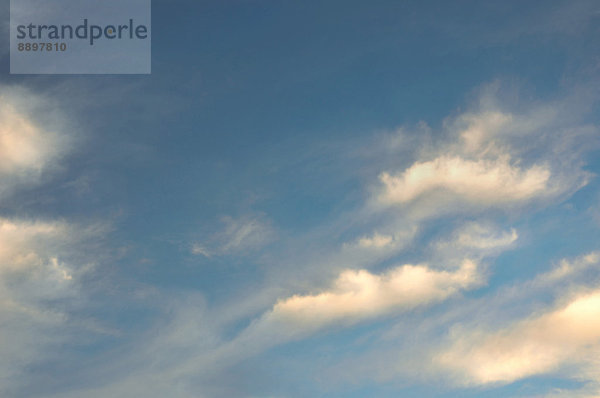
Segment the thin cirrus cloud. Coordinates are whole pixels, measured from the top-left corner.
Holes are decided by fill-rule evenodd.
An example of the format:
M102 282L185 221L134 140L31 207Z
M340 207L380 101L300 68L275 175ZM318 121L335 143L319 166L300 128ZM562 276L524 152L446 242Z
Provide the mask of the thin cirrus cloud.
M0 311L29 317L35 322L36 314L42 313L46 302L50 300L59 300L71 297L76 294L74 268L67 263L66 259L71 257L72 246L84 239L86 231L64 223L0 219L0 286L2 286L0 307Z
M56 240L65 235L68 227L66 224L57 222L42 222L38 221L30 222L20 220L16 221L0 218L0 270L13 272L30 270L40 266L47 260L40 255L40 252L44 252L51 247L55 247L57 243Z
M495 228L488 225L477 223L469 223L458 230L455 234L456 238L454 243L462 247L484 250L490 250L504 248L511 245L517 241L518 237L518 233L514 228L509 231L499 231Z
M358 246L364 248L373 248L378 249L387 247L391 245L394 241L394 236L376 233L373 236L360 238L358 241Z
M239 218L235 218L228 216L222 217L221 221L223 225L222 229L211 236L206 241L196 242L191 245L190 252L194 255L201 255L205 257L211 257L217 255L229 255L244 254L261 248L272 241L275 237L275 233L270 221L262 215L250 214Z
M66 324L68 317L65 309L80 301L79 282L75 272L80 273L68 260L73 249L82 236L81 232L67 224L59 222L12 220L2 218L0 222L0 316L3 320L0 330L0 366L0 393L11 396L13 388L17 388L25 377L22 372L29 366L44 358L44 353L52 347L64 341L60 331Z
M502 229L492 223L485 221L480 222L467 222L455 229L448 238L445 238L433 243L430 247L434 257L440 259L459 258L467 256L474 258L481 258L492 257L515 247L519 238L519 234L515 228L507 229Z
M565 259L561 260L558 267L544 274L539 275L536 279L536 283L550 283L559 281L573 275L577 275L579 273L600 262L600 252L593 252L580 257L572 262Z

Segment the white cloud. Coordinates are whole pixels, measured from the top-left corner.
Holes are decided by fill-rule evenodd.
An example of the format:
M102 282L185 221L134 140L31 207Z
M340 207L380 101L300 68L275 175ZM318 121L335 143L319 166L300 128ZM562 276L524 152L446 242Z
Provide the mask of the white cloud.
M593 291L586 294L580 294L561 307L541 315L534 315L501 330L490 332L479 330L470 331L456 330L450 348L437 357L436 361L451 372L458 372L463 383L469 384L507 383L534 375L547 374L558 370L562 367L569 365L588 366L593 354L600 349L600 291Z
M58 111L52 108L46 100L20 89L0 87L0 194L6 194L20 184L36 182L43 171L47 168L64 153L68 141L64 129L64 124Z
M38 361L48 347L62 339L58 330L63 326L67 318L65 311L70 301L78 298L79 292L73 267L64 262L63 257L68 257L72 248L67 247L74 241L81 240L83 234L65 223L40 222L0 219L0 316L3 320L0 330L0 338L3 342L0 346L0 373L8 378L0 383L0 391L9 394L10 389L20 382L20 372L27 366Z
M491 139L502 132L515 118L511 115L495 110L485 111L479 113L466 113L462 115L457 119L456 123L465 125L464 129L459 132L460 138L464 144L465 150L469 152L479 152L488 150L492 143Z
M0 218L0 320L0 386L0 396L10 396L31 381L27 368L49 359L55 359L57 355L65 355L63 351L65 344L73 344L83 330L85 340L98 333L106 334L106 329L97 326L90 315L83 319L72 319L72 314L87 304L88 293L81 287L85 276L94 271L98 261L97 242L108 231L104 224L81 226L61 221L36 221Z
M600 301L598 286L598 253L593 252L571 260L563 260L553 270L521 283L500 286L498 290L477 298L460 298L444 311L425 318L410 313L394 325L369 337L375 343L364 353L348 356L342 363L336 362L326 372L336 378L340 384L360 380L390 381L405 378L418 383L434 382L450 388L461 387L492 388L531 376L542 375L578 381L586 387L548 393L540 396L596 397L600 390L600 328L596 328ZM549 306L540 304L540 299L550 295L560 297L557 305Z
M437 269L424 265L402 265L377 273L367 268L378 265L383 266L427 225L412 215L412 209L426 199L428 216L434 216L448 203L463 205L460 211L480 215L480 209L507 208L573 192L586 181L578 163L556 162L550 157L563 155L549 140L542 140L540 155L530 155L515 143L525 131L536 144L540 127L555 132L545 118L553 113L544 111L522 115L491 108L460 115L447 131L452 141L436 148L405 148L416 141L393 140L394 149L404 146L405 153L418 155L396 172L380 173L383 189L377 193L381 201L394 206L360 209L342 215L335 226L328 225L291 243L294 248L277 257L281 252L272 252L274 266L266 272L265 287L249 297L232 294L230 303L211 312L185 294L172 308L177 317L160 319L161 326L145 335L148 341L139 342L142 349L125 355L127 362L140 367L127 370L87 396L164 395L164 385L175 385L182 388L176 395L186 396L193 386L215 383L214 378L229 377L230 367L273 346L306 337L319 331L400 314L411 319L406 345L419 340L418 334L434 324L442 333L455 317L479 316L493 300L496 309L502 307L493 299L463 300L426 320L413 309L437 303L483 285L484 277L477 260L466 260L457 267ZM581 307L587 299L582 295L566 305L496 331L469 329L453 336L451 343L437 359L446 372L457 361L461 382L480 384L501 382L537 372L548 372L569 362L590 340L585 336L568 336L565 325L580 318L582 323L594 314L578 314L573 308ZM270 222L263 215L249 215L239 218L223 218L222 229L188 247L192 254L208 257L233 254L247 254L268 244L276 235ZM455 231L445 242L454 252L440 250L440 259L480 259L490 253L510 247L519 238L515 229L502 230L477 220ZM388 357L410 357L413 374L427 368L434 332L426 335L426 347L418 346L411 350L395 351ZM539 341L534 327L555 327L555 336ZM557 271L557 278L577 272L571 263ZM539 346L551 354L545 357L534 353ZM494 342L498 342L505 350L496 355ZM213 394L203 387L202 392L210 396L227 394ZM352 237L349 243L339 243L346 236ZM483 371L476 366L477 360L484 364ZM526 337L524 341L517 340L521 333ZM425 240L424 251L431 249ZM307 255L299 260L294 254ZM506 364L493 363L498 358ZM245 322L247 327L236 333ZM525 365L518 362L525 357Z
M78 246L92 237L96 238L105 229L96 225L84 228L62 221L50 221L3 216L0 221L0 337L0 394L12 397L22 384L28 382L25 369L48 358L47 353L67 340L69 311L82 302L79 277L92 265L94 259L73 263L74 258L82 259ZM67 150L69 138L64 129L66 125L60 112L46 99L20 88L0 86L0 198L15 193L23 186L39 183L43 175L57 165L57 161ZM4 206L4 213L10 213L11 209Z
M498 231L494 228L478 223L469 223L458 231L455 242L459 246L484 250L491 250L500 248L504 248L513 244L518 238L518 234L516 230L512 229L509 231Z
M537 277L534 283L541 284L545 284L558 282L599 263L600 261L600 252L591 252L572 261L565 259L560 261L558 266L552 270Z
M193 243L190 250L192 254L208 257L215 255L229 255L245 253L259 249L273 240L275 236L275 232L269 221L263 215L247 215L236 219L228 216L222 218L223 228L219 231L215 233L206 242L197 242Z
M209 250L200 244L196 243L192 245L191 249L191 253L195 255L201 255L205 257L211 257L211 254Z
M360 238L358 241L358 246L365 248L371 248L378 249L387 247L391 245L394 241L394 237L390 235L383 235L376 232L373 236Z
M320 330L341 325L348 325L382 316L410 311L418 307L430 305L445 300L458 293L482 285L483 279L476 263L470 260L464 260L460 266L452 271L435 270L425 265L404 265L389 270L381 274L374 274L364 270L357 271L349 270L342 272L330 287L320 293L312 295L296 295L280 300L268 311L253 321L233 339L225 342L215 341L213 347L207 347L205 351L191 355L184 355L185 359L168 371L171 377L195 374L200 368L207 372L219 372L243 359L257 354L271 347L306 337ZM196 343L186 341L184 345L193 344L192 352L196 351Z
M239 219L234 219L230 217L226 217L222 220L225 224L225 228L222 234L222 245L221 247L224 252L234 252L253 248L257 248L265 244L272 238L273 232L269 223L263 219L258 217L246 217Z
M447 236L433 242L429 246L429 251L434 259L440 262L448 262L452 259L471 258L481 260L491 258L515 247L519 236L515 228L501 230L495 223L485 220L480 221L473 221L467 222L457 228Z
M587 149L581 143L586 141L590 144L597 141L597 127L578 125L571 115L568 119L562 115L564 104L553 104L527 108L518 112L509 112L501 108L495 95L498 90L498 84L492 84L484 90L477 109L465 112L445 121L442 132L446 139L438 139L438 144L416 149L417 158L399 171L385 171L379 174L379 187L375 197L379 207L393 206L410 209L411 213L426 217L450 211L473 212L491 208L510 209L534 202L538 203L572 193L587 184L591 176L582 167L582 153Z
M342 270L342 266L347 269L367 269L386 259L388 259L401 252L412 242L417 235L418 229L415 223L402 220L393 220L379 226L378 231L367 234L362 234L358 237L348 242L343 243L339 251L330 255L319 261L313 260L315 267L321 269L320 275L323 267L334 270L336 274Z
M314 235L321 239L350 235L356 237L340 246L315 247L314 241L302 242L301 249L315 254L307 261L277 272L287 291L312 292L285 296L260 316L247 314L249 325L235 337L198 358L187 361L179 370L183 375L208 366L224 368L276 345L307 337L321 330L347 326L394 314L407 313L416 308L445 300L463 291L481 286L485 279L475 260L466 261L458 268L433 269L425 265L405 265L377 273L367 269L395 256L427 226L423 218L445 215L450 210L479 217L487 209L512 210L531 203L547 203L573 192L585 184L588 177L570 150L562 146L565 132L556 126L556 109L545 107L522 113L508 113L489 102L481 111L463 113L445 125L441 144L428 146L427 140L417 140L423 148L404 148L402 163L409 155L416 156L396 172L388 171L379 174L380 189L374 194L380 206L366 206L346 215L333 227L319 229ZM477 219L454 232L443 250L428 254L447 264L458 258L479 259L514 245L519 236L515 229L501 230L490 221L493 215L485 214L486 224ZM197 254L208 255L237 251L249 237L261 235L248 217L233 221L211 241L199 243L193 247ZM432 320L442 329L455 314L443 314L444 320ZM408 146L406 141L394 140L393 146ZM391 160L382 170L394 170ZM336 278L329 286L322 283L331 278ZM428 356L430 345L421 353ZM560 138L547 138L554 133Z
M489 206L524 201L534 197L548 194L551 173L547 167L536 165L526 169L522 169L511 164L509 157L503 157L493 160L468 160L455 156L443 156L430 161L416 163L399 175L393 176L388 173L381 174L380 179L384 186L384 191L379 199L386 204L402 204L413 201L425 194L438 190L443 190L462 198L471 203Z
M61 222L51 222L12 220L0 218L0 285L3 287L0 296L7 302L13 303L18 302L34 306L44 301L63 298L72 295L75 275L85 271L93 260L86 264L78 264L76 268L67 264L67 259L75 257L76 247L86 241L97 236L103 230L95 228L82 228Z
M68 228L66 224L57 222L43 222L37 221L33 222L9 220L10 219L0 218L0 272L25 270L29 271L48 262L49 258L44 258L40 252L44 252L56 245L56 241L61 239L67 232Z
M263 319L268 322L275 322L298 333L312 331L341 321L350 323L398 311L406 311L419 306L441 301L458 292L478 286L483 282L474 261L465 260L459 269L452 272L435 270L423 265L405 265L391 269L383 274L377 275L364 270L348 270L341 273L329 290L313 295L297 295L278 301L270 312L265 315Z

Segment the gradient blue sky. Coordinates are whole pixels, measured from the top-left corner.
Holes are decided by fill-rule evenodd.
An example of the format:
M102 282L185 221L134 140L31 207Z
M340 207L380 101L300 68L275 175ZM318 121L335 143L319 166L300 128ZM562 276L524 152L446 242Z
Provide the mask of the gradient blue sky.
M152 76L21 76L8 74L8 0L0 1L0 51L0 396L5 397L175 398L254 397L596 397L600 395L600 116L600 4L596 1L152 1Z

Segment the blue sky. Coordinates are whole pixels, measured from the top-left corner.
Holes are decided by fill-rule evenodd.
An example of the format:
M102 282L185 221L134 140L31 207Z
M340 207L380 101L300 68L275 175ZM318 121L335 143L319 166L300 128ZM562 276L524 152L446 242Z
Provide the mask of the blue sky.
M595 1L400 1L152 1L152 75L8 75L8 0L0 2L0 130L0 393L4 397L195 397L597 397L600 393L600 188L599 181L600 5Z

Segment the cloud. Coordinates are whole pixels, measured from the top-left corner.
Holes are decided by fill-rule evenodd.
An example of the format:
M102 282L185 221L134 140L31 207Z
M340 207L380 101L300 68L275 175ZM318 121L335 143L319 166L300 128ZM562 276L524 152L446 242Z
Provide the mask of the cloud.
M164 371L172 377L184 378L192 374L198 374L200 368L205 378L210 378L244 359L251 357L277 345L304 338L321 330L338 326L348 326L378 317L406 312L419 307L431 305L444 300L463 291L481 286L483 279L477 264L467 259L457 268L451 271L436 270L425 265L405 265L393 268L381 274L374 274L365 270L347 270L341 273L331 286L318 294L308 295L296 295L277 301L272 308L253 320L230 341L213 340L214 345L199 352L195 348L182 357L179 363ZM178 343L180 347L198 344L184 339L184 343ZM172 326L165 328L173 333L177 333ZM160 341L154 341L153 345L162 345ZM170 343L168 351L174 347Z
M537 165L525 170L511 165L509 157L504 157L493 160L481 160L473 161L460 158L443 156L427 162L418 162L399 175L393 176L388 173L381 174L380 179L384 186L384 191L379 199L385 204L401 204L413 201L425 194L438 190L443 190L462 198L468 202L490 206L514 202L524 201L534 197L546 194L549 188L550 171L546 167Z
M76 227L63 222L28 221L0 218L0 316L3 320L0 330L0 338L3 342L0 346L0 392L9 395L11 390L24 381L21 371L44 359L51 348L65 342L70 310L83 302L79 280L81 276L89 270L92 262L75 264L70 262L79 256L75 254L78 245L94 236L100 230L93 228L89 229Z
M358 240L358 246L365 248L373 248L378 249L387 247L391 245L394 241L394 237L390 235L383 235L376 233L371 237L363 237Z
M423 317L418 313L408 314L393 325L369 334L370 345L362 346L360 354L350 354L344 359L335 361L323 371L332 383L358 383L362 380L381 382L391 382L404 379L420 384L434 382L445 389L466 388L493 388L532 376L554 376L579 382L586 387L580 390L576 388L544 394L539 396L570 396L593 397L600 391L600 333L586 340L585 333L594 329L596 313L575 310L584 308L584 302L597 312L600 295L598 288L598 253L592 252L570 260L562 259L556 267L529 280L512 284L502 284L494 292L475 297L460 297L442 310ZM540 304L540 300L550 296L560 297L555 305ZM565 268L573 271L551 280L545 277ZM591 328L586 326L589 319Z
M537 277L535 281L536 284L549 284L559 282L577 274L600 262L600 252L593 252L577 258L573 261L569 261L565 259L561 260L558 266L552 270Z
M417 152L418 158L400 171L384 171L379 174L379 186L375 195L375 201L381 209L392 207L409 210L417 217L426 217L453 212L474 212L492 208L508 210L534 202L546 203L551 199L571 194L587 184L592 176L582 168L582 155L586 148L581 144L583 137L588 138L588 150L597 139L597 127L579 124L571 115L564 115L567 105L558 103L525 107L521 110L509 111L500 106L497 96L500 86L496 83L484 87L476 108L445 120L442 132L443 138L437 139L437 144L427 146L427 140Z
M469 331L455 330L451 347L436 358L437 362L451 371L461 373L462 382L469 384L506 383L535 375L552 373L567 365L588 365L594 354L600 350L600 290L576 296L566 304L550 312L519 321L501 330L490 332L479 330Z
M262 215L247 215L236 219L228 216L222 218L223 229L215 233L206 242L197 242L193 243L190 250L192 254L208 257L215 255L227 255L246 254L251 251L258 250L270 242L275 238L275 232L269 220Z
M466 259L457 270L451 272L434 270L424 265L405 265L393 268L380 275L373 274L365 270L347 270L341 273L329 289L314 295L297 295L278 301L270 312L264 315L262 322L275 323L286 329L293 330L294 334L301 334L339 323L352 323L399 311L405 311L421 306L441 301L462 290L470 289L481 285L482 278L475 263Z
M60 112L50 106L49 102L22 89L11 88L0 86L0 195L8 193L18 185L37 182L42 172L52 165L65 151L68 145L68 139Z
M519 237L517 230L513 228L507 229L503 229L491 222L486 220L472 221L465 222L447 236L433 242L429 246L431 255L438 261L448 261L451 259L470 258L482 260L486 258L488 259L514 248Z
M485 250L491 250L500 248L504 248L513 244L518 238L518 234L516 230L512 229L509 231L499 231L489 226L478 223L469 223L460 229L456 234L455 244L464 247Z
M60 240L67 232L68 228L66 224L58 222L22 221L18 221L0 218L0 272L32 271L48 262L49 258L44 258L48 250L57 244L57 240Z
M262 246L272 238L273 232L270 225L264 220L258 217L246 217L239 219L234 219L230 217L225 217L223 221L225 225L225 229L222 234L222 244L221 249L225 252L232 252L241 251Z
M28 369L51 357L50 352L68 341L70 329L70 312L85 301L81 291L80 278L91 269L94 262L88 250L85 256L80 253L91 247L86 242L97 238L107 230L100 224L82 227L62 220L45 220L12 216L13 209L5 205L0 221L0 342L0 393L4 396L13 396L32 379ZM53 106L52 102L23 88L0 86L0 198L17 193L25 186L38 184L47 172L58 166L59 159L67 153L70 140L62 113Z
M566 130L557 123L557 108L549 105L509 113L492 100L484 99L479 109L469 111L448 120L437 137L438 143L428 145L427 140L410 140L410 145L421 145L404 152L415 157L400 167L380 167L378 191L374 195L379 205L374 208L368 205L347 213L334 226L321 228L301 242L299 253L309 252L308 261L297 261L284 267L275 260L277 277L269 281L280 283L285 294L260 315L247 313L245 320L249 324L231 339L187 362L178 369L179 374L191 374L207 367L223 369L277 345L305 338L321 331L345 327L397 314L409 315L412 310L444 301L462 292L482 286L486 279L479 262L485 258L513 246L520 236L515 229L500 229L493 219L497 213L482 214L482 210L499 209L509 211L531 203L551 204L553 199L566 197L587 183L589 178L569 141L575 128ZM212 239L193 246L192 251L205 256L235 251L259 231L248 217L230 221ZM469 214L469 221L456 230L438 247L429 245L426 217L433 219L449 213ZM436 258L440 264L457 264L456 259L469 258L458 267L432 268L426 265L389 266L408 244L418 238L423 239L410 255ZM315 247L315 236L331 243L331 237L354 237L345 242ZM448 326L455 313L451 311L432 321L441 329ZM427 349L419 352L430 360L431 340ZM415 322L429 322L415 315ZM371 268L379 265L380 272Z
M484 111L480 113L467 113L460 115L457 119L456 124L462 124L465 126L459 133L460 138L465 145L464 149L469 152L474 152L481 151L486 145L490 145L490 139L500 134L502 130L507 128L510 122L514 120L514 116L498 111Z
M170 390L177 396L193 396L193 391L200 391L207 396L237 396L223 392L240 365L272 347L312 336L319 332L349 328L357 324L400 316L405 330L402 341L386 336L376 343L382 346L370 359L383 355L386 363L372 372L381 373L384 368L397 379L399 358L410 358L411 377L429 379L432 355L437 366L465 384L492 384L560 368L581 353L590 340L579 335L555 349L569 335L559 326L576 320L575 308L581 307L588 297L584 294L544 313L528 312L531 296L554 286L531 283L510 288L506 297L519 290L517 298L476 297L462 298L460 293L483 286L487 279L483 259L513 246L519 237L516 229L498 227L497 212L482 213L482 209L510 210L523 205L569 195L588 181L580 161L562 139L569 134L556 130L556 109L547 106L531 112L508 112L490 103L482 109L466 112L448 121L437 137L441 143L429 147L418 139L394 143L403 150L402 163L378 167L378 189L375 195L381 205L374 209L360 204L325 225L278 245L269 245L262 287L230 293L226 304L191 300L198 292L183 291L168 310L156 315L156 327L149 329L127 354L116 353L99 369L110 374L90 388L89 383L70 395L106 396L161 395ZM186 247L192 254L211 258L230 255L250 256L281 237L267 217L261 214L222 218L220 228ZM497 328L454 327L455 333L441 350L437 344L456 320L479 322L495 318L504 305L522 313ZM446 218L448 207L462 216L450 222L463 226L438 239L447 227L434 230L435 242L431 242L431 229L438 226L436 215ZM575 261L563 266L550 279L564 281L586 267ZM73 279L63 283L76 286L78 278L72 265L49 253L37 257L51 259L41 265L51 268L55 257ZM556 336L537 342L536 327L555 327ZM494 341L506 349L498 355L507 365L494 363ZM452 299L448 304L429 308L426 316L416 310ZM426 222L412 211L419 207L426 208L420 213L435 220ZM170 302L172 291L158 293L159 301ZM546 357L536 356L537 346L553 354ZM530 369L517 361L524 351ZM478 360L488 367L486 376L475 364ZM25 268L34 269L36 256ZM41 228L31 236L44 236ZM361 339L359 327L352 336ZM114 371L114 363L119 363L121 372ZM237 395L249 395L242 387ZM521 333L526 337L523 343L517 339ZM391 265L414 261L414 265ZM381 331L369 327L374 336ZM445 265L435 268L425 263ZM350 349L348 355L361 356ZM424 147L409 147L418 142Z
M201 255L205 257L211 257L211 254L209 250L200 244L196 243L192 245L191 249L191 253L195 255Z

